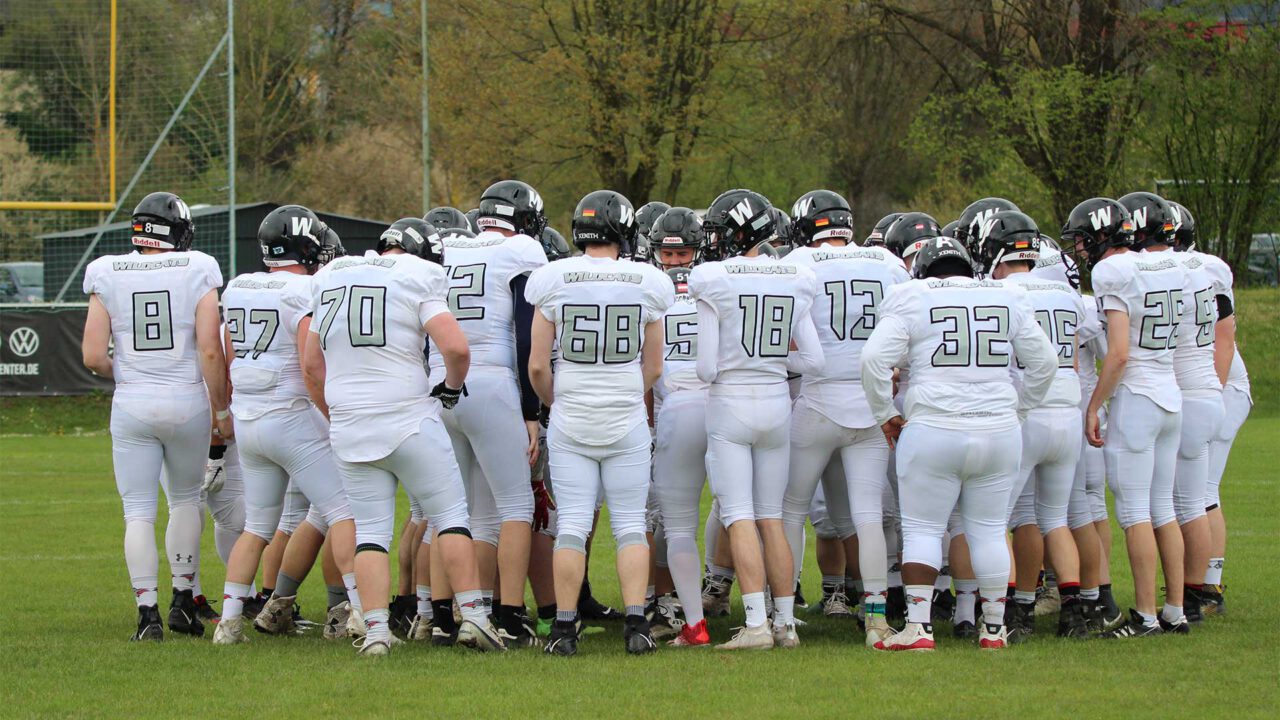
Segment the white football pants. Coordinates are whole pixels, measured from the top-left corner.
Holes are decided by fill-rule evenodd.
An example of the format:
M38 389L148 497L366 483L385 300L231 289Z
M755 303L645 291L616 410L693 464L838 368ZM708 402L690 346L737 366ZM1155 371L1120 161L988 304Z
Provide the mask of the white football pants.
M1107 481L1114 495L1117 520L1123 530L1143 522L1151 522L1155 528L1176 520L1173 499L1174 476L1180 435L1181 414L1167 411L1145 396L1137 395L1121 385L1110 401L1108 424L1103 447Z
M706 420L708 440L707 464L711 488L719 501L721 521L726 528L742 520L781 519L789 463L791 400L787 383L764 385L735 385L713 384L709 391Z

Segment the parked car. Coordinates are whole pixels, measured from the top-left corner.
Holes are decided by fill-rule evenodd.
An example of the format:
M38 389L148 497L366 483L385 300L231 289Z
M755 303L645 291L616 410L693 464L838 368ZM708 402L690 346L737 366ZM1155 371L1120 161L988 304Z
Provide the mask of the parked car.
M43 264L39 262L15 262L0 264L0 303L34 303L43 302Z
M1249 284L1275 286L1280 284L1280 234L1270 233L1266 234L1253 234L1250 246L1247 263L1248 276L1247 280Z

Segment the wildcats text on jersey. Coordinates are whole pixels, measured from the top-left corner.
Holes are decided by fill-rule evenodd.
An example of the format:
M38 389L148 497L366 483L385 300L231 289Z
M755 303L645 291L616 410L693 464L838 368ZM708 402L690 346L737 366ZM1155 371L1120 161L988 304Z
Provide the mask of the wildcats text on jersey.
M112 261L112 267L113 271L153 270L177 267L187 267L190 263L190 259L185 257L176 257L157 260L144 261L138 260Z
M724 268L728 274L760 274L783 275L793 275L798 272L795 266L782 264L776 265L762 265L758 266L750 265L725 265Z
M564 273L564 283L595 282L624 282L632 284L641 284L643 279L641 273L611 272L574 271Z

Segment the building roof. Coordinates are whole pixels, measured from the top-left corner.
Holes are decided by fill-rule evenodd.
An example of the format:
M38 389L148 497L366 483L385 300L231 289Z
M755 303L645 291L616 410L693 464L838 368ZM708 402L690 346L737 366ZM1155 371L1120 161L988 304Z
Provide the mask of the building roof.
M58 239L79 237L96 234L100 231L106 233L118 230L125 230L131 228L131 220L126 220L105 225L90 226L59 232L39 235L37 239ZM190 208L193 220L202 217L228 213L229 205L207 205ZM317 216L340 219L352 222L383 226L388 224L383 221L342 215L315 209ZM279 203L262 201L250 203L240 203L235 205L236 213L267 207L267 212L280 206Z

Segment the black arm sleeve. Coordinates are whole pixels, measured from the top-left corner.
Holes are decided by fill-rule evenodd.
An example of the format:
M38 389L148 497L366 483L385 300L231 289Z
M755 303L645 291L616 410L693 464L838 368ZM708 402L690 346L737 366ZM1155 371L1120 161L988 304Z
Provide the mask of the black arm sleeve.
M528 278L527 272L516 277L510 283L513 299L513 318L516 342L517 371L520 388L522 414L525 421L537 421L539 417L539 408L540 402L529 378L528 370L531 347L531 328L535 309L525 298L525 288Z
M1217 295L1216 298L1218 310L1218 320L1222 320L1232 316L1234 312L1230 297L1224 295Z

